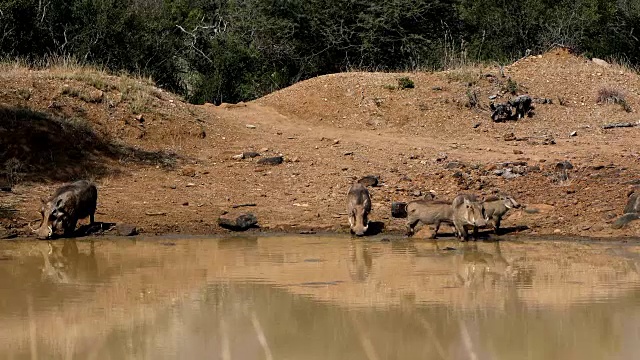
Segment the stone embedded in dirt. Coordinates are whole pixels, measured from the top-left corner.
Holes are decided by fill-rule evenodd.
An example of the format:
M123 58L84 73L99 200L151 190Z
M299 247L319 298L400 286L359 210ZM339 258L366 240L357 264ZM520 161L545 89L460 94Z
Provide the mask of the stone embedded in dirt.
M527 169L528 172L539 172L541 171L540 166L536 165L532 165L534 166L528 166Z
M523 154L523 151L516 149L514 149L513 152L513 154L520 155L518 154Z
M591 226L591 230L594 231L598 232L604 230L604 227L602 225L598 224Z
M406 218L407 216L406 207L407 203L403 202L392 202L391 207L391 213L392 217L397 218Z
M243 159L252 158L260 156L260 153L253 151L247 151L242 153L242 157Z
M535 98L534 97L533 102L540 104L553 104L553 103L552 99L548 98Z
M140 114L135 117L135 119L140 123L144 123L145 121L145 120L142 114Z
M542 145L552 145L556 144L555 140L552 136L548 135L549 136L545 136L542 141Z
M422 192L420 190L416 190L412 192L412 196L417 197L418 197L422 196Z
M139 233L137 228L133 225L128 224L124 224L118 223L120 224L116 224L115 229L116 235L121 236L134 236L138 234Z
M196 169L192 167L186 167L182 169L181 168L180 175L190 177L194 177L196 174Z
M373 187L377 186L379 182L379 178L377 176L373 175L367 175L358 180L357 182L365 186Z
M345 151L343 155L345 156L349 156L354 154L354 152L352 151L347 151L346 153Z
M162 216L167 215L167 213L162 211L148 211L144 213L148 216Z
M474 124L473 127L474 129L479 127L482 125L480 124L482 123L478 122Z
M573 131L568 135L571 137L577 136L577 131Z
M493 174L497 176L502 176L504 174L505 170L503 169L495 169L494 171L493 169Z
M234 155L233 154L232 159L236 160L240 160L244 159L244 158L243 154L237 154L239 155Z
M237 217L222 216L218 218L218 225L226 229L234 231L244 231L257 226L258 222L257 218L254 214L250 213L245 213L247 214L242 214Z
M516 137L514 133L508 133L503 136L504 141L515 141L516 139Z
M449 161L445 166L446 169L455 169L464 168L465 166L464 164L458 161Z
M527 167L524 165L516 165L511 168L511 171L516 174L522 175L526 175L527 171Z
M274 157L271 157L263 158L257 161L257 164L264 165L277 165L282 164L284 160L282 156L278 156Z
M574 167L569 161L565 160L566 161L559 162L555 165L555 169L556 171L569 170L574 168Z
M254 125L250 124L246 124L246 127L250 129L254 129L257 127Z
M610 65L607 61L597 58L592 58L592 62L597 65L605 67L609 67Z
M506 169L502 175L503 178L507 180L515 179L516 178L522 175L514 173L510 170L512 169Z
M188 183L187 182L186 187L194 187L197 185L193 183Z
M444 153L438 153L437 157L435 159L436 162L441 162L447 159L448 158L448 154Z

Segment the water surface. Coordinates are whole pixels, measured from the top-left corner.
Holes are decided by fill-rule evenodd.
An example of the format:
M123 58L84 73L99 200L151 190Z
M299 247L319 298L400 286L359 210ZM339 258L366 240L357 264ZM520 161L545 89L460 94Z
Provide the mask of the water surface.
M457 359L636 359L640 353L640 244L617 242L582 242L522 239L499 242L460 243L452 241L358 239L312 235L211 239L63 240L50 242L0 242L0 358L17 359Z

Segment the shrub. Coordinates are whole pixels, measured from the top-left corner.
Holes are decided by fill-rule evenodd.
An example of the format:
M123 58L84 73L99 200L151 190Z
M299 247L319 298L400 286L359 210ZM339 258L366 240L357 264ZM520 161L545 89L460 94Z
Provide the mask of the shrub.
M403 77L398 79L398 88L403 89L415 88L414 82L409 78L407 77Z

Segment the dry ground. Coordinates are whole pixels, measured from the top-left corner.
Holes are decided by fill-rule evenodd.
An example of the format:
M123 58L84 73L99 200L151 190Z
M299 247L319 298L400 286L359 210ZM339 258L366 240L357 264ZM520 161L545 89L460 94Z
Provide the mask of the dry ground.
M55 67L41 71L6 64L0 73L0 154L5 177L16 184L11 193L0 192L0 213L4 226L26 234L26 221L35 218L38 199L51 193L63 182L80 178L92 178L99 187L98 221L133 223L147 233L185 233L200 234L226 232L215 224L219 214L249 211L257 215L262 231L347 231L344 198L350 182L369 173L380 176L383 185L371 189L374 205L372 220L384 222L387 230L403 230L403 220L390 218L390 202L417 199L432 189L438 198L449 199L463 191L484 195L499 191L510 194L533 211L512 211L504 222L504 226L527 225L526 233L552 233L603 237L640 236L640 220L618 231L609 225L623 210L629 185L638 178L640 127L602 130L603 123L637 122L640 105L640 78L636 72L617 65L602 66L559 48L543 55L524 58L504 68L504 78L497 67L470 67L435 73L339 73L307 80L249 103L193 106L147 81L126 76L117 77L82 67ZM490 120L489 96L497 95L497 103L509 99L507 78L515 81L518 93L552 100L552 104L537 104L533 117L496 124ZM600 89L615 89L625 97L630 113L619 104L597 103ZM508 180L493 173L505 162L520 162L525 175ZM554 165L566 159L573 164L566 180L560 182ZM256 164L259 158L281 154L286 158L283 164L272 166ZM398 78L407 76L415 82L414 89L397 89ZM263 156L252 159L233 159L244 151L257 151ZM253 203L255 207L233 209L233 205ZM474 107L468 103L473 97L478 100Z

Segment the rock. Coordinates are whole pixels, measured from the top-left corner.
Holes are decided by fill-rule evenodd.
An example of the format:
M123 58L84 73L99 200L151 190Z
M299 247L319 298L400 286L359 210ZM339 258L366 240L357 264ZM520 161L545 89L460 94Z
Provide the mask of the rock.
M569 161L565 160L566 161L559 162L555 165L555 169L556 171L567 170L573 169L574 167Z
M236 160L240 160L244 159L244 158L243 154L240 154L232 156L232 159Z
M453 169L464 168L464 164L460 163L462 162L454 161L449 161L445 166L446 169Z
M163 211L148 211L144 213L148 216L163 216L167 215L167 213Z
M412 196L418 197L422 196L422 192L420 190L416 190L412 192Z
M504 141L515 141L516 139L516 137L514 133L508 133L503 136Z
M562 231L559 229L554 229L553 233L556 234L560 234Z
M610 65L607 61L597 58L592 58L592 62L597 65L605 67L609 67Z
M397 218L406 218L407 216L406 207L407 203L403 202L392 202L391 207L391 213L392 217Z
M477 124L476 122L473 126L474 129L480 127L481 125L481 124L479 121Z
M519 154L517 155L522 154L523 154L523 151L516 149L514 149L513 152L513 154Z
M264 165L277 165L282 164L284 160L282 156L278 156L274 157L271 157L263 158L257 161L257 164Z
M573 131L568 135L571 137L577 136L577 131Z
M499 96L495 95L491 95L487 98L490 100L493 100L497 98Z
M539 172L541 171L540 166L536 165L531 165L533 166L528 166L527 169L528 172Z
M501 169L495 169L493 172L494 175L498 176L502 176L504 174L505 170Z
M516 165L515 167L514 165L511 171L516 174L522 175L526 175L527 171L527 166L521 165Z
M140 123L144 123L145 121L145 120L142 114L140 114L135 117L135 119Z
M246 124L246 127L250 129L254 129L257 127L254 125L250 124Z
M186 167L182 169L181 168L180 175L189 177L193 177L196 175L196 171L195 168L191 167Z
M509 169L506 169L502 175L502 176L504 179L509 180L514 179L520 176L522 176L521 175L514 173Z
M187 182L186 187L194 187L197 185L193 183L188 183Z
M235 218L230 217L226 216L222 216L218 218L218 225L226 229L233 231L244 231L250 229L248 228L256 227L258 222L257 218L254 214L250 213L245 213L247 214L242 214Z
M379 179L377 176L373 175L366 175L357 181L357 182L366 186L373 187L377 186L379 183Z
M189 206L189 202L183 202L182 205L185 206Z
M115 229L116 235L121 236L134 236L138 234L139 233L135 225L126 224L118 223L120 224L116 224Z
M169 186L171 189L176 189L177 187L177 185L173 184Z
M552 145L556 144L556 143L553 137L549 135L543 138L542 143L544 145Z
M448 154L444 153L438 153L437 157L435 159L436 162L441 162L447 159L448 158Z
M243 159L252 158L260 156L260 153L253 151L247 151L242 153L242 157Z
M591 230L594 231L598 232L604 230L604 227L602 225L598 224L591 226Z

